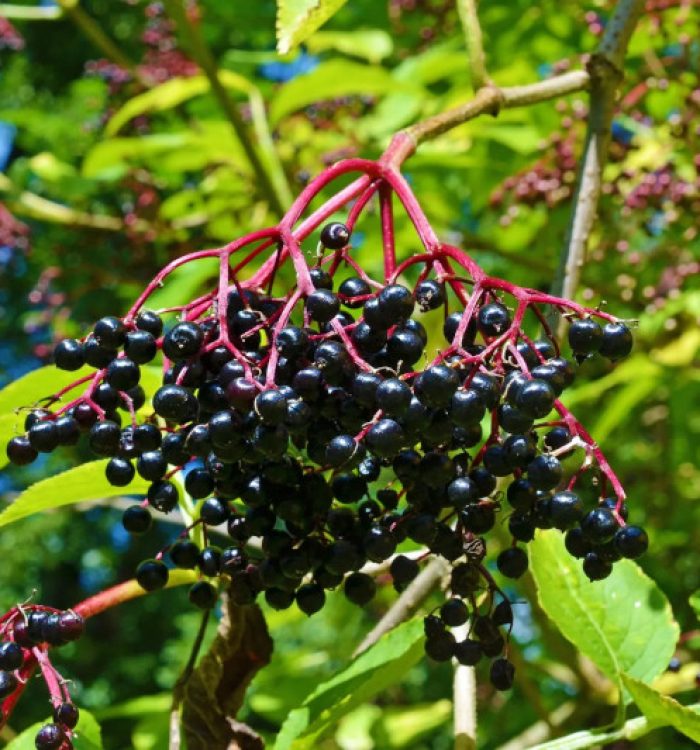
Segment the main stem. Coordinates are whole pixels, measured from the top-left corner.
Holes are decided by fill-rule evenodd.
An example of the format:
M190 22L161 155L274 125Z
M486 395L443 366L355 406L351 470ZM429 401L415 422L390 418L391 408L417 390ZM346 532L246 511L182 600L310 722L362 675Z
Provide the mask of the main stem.
M644 0L620 0L607 26L597 52L591 58L588 65L590 80L590 110L583 158L565 245L561 255L559 268L552 287L552 294L573 299L578 286L588 241L595 221L598 202L600 196L604 169L607 159L614 108L618 88L623 76L623 61L632 34L644 7Z

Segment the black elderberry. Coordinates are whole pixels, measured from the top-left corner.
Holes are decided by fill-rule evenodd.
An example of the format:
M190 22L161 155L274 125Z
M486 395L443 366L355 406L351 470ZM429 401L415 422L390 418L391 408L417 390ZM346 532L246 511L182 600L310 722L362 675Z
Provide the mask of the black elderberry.
M554 494L549 502L550 517L554 526L563 531L568 529L579 522L583 519L584 511L583 502L579 496L573 492L569 491L562 491Z
M104 420L93 425L89 432L88 443L91 450L98 455L107 457L116 455L119 452L121 431L118 424L110 420Z
M124 344L126 333L126 327L122 320L113 316L108 316L101 319L95 324L93 332L95 338L101 346L112 349L116 349Z
M457 643L454 648L454 656L460 664L467 666L475 666L480 660L482 656L482 649L481 645L477 640L466 639Z
M75 339L67 339L58 343L54 350L54 362L59 369L70 371L74 371L80 369L85 362L85 357L83 345Z
M460 514L460 519L464 527L468 530L476 534L482 534L492 529L495 524L496 518L494 508L490 505L473 504L466 507Z
M511 515L508 524L508 528L510 533L516 541L528 542L534 539L536 527L535 523L531 515L525 512L516 512Z
M309 616L321 610L325 603L325 593L322 586L317 583L311 583L300 586L296 593L296 602L300 610Z
M572 322L569 328L568 335L569 345L576 356L585 356L597 352L601 347L603 340L603 331L600 325L595 321L590 318L583 318Z
M480 498L486 497L492 494L496 488L497 484L497 478L482 466L479 466L472 470L469 474L469 476L476 485L478 489Z
M377 590L377 585L372 577L364 573L351 573L345 580L345 584L344 589L345 595L353 604L357 604L362 607L372 600Z
M511 578L519 578L524 574L528 566L528 560L527 553L522 549L518 547L512 547L502 551L499 555L496 562L499 570L504 576Z
M619 322L607 322L603 328L602 337L599 353L609 359L614 361L626 357L631 352L633 344L633 339L632 334L628 327Z
M210 609L215 606L218 596L217 589L210 583L206 581L198 581L189 589L188 596L189 601L195 606L201 609Z
M571 442L572 438L571 434L567 428L562 426L556 426L547 432L543 439L543 444L546 449L550 451L557 450L567 445Z
M641 527L629 525L617 530L614 537L615 546L621 555L626 558L635 559L643 555L648 550L648 537L645 531Z
M442 620L447 626L452 627L460 626L467 622L469 615L469 610L463 600L455 597L453 597L445 602L440 609L440 616Z
M221 565L221 551L219 547L210 546L203 549L200 554L198 560L198 566L202 574L209 577L214 577L219 574Z
M214 480L209 472L205 469L196 468L189 471L185 478L185 489L190 496L196 499L204 498L210 495L214 489Z
M480 645L484 655L488 657L494 657L500 655L503 651L505 647L505 640L502 635L499 634L494 640L482 642Z
M560 396L565 389L567 384L567 379L562 369L550 363L545 363L536 366L531 369L531 374L533 378L546 383L550 386L556 396Z
M503 403L498 408L498 418L500 426L505 431L512 434L527 432L533 426L533 419L526 415L518 408L508 403Z
M513 613L511 605L509 601L504 598L494 609L491 615L491 618L494 624L498 626L511 626L513 622Z
M479 639L480 643L485 643L492 642L498 639L500 635L498 628L492 620L491 618L484 615L481 615L474 618L473 626L472 626L474 635Z
M0 643L0 670L8 672L12 672L20 668L24 662L24 657L22 648L17 643L10 641Z
M459 312L454 312L447 317L443 325L443 334L446 340L451 343L453 341L463 317L463 313ZM457 342L463 346L467 346L473 342L476 334L476 321L473 317L468 323L461 342Z
M468 504L477 502L479 498L479 490L475 482L470 477L458 477L451 482L447 487L447 499L451 506L458 510L464 509Z
M57 750L63 746L66 739L66 735L63 729L57 724L52 723L42 726L35 737L35 747L39 750Z
M544 380L533 379L525 383L519 387L515 399L515 406L524 414L528 417L535 419L544 417L551 411L556 396L552 386Z
M612 565L609 561L605 560L593 550L585 555L583 562L583 570L587 577L592 581L602 580L608 577L612 571Z
M71 415L65 414L58 417L54 422L58 435L58 444L64 446L74 445L78 442L80 435L80 429L77 420Z
M34 461L38 456L38 451L33 448L30 443L28 437L24 436L18 436L11 439L8 443L6 449L7 456L11 463L18 466L28 465Z
M153 335L146 331L138 330L127 333L124 349L126 355L129 359L137 364L145 364L153 360L156 355L157 351L156 341Z
M470 381L469 386L472 389L477 391L481 396L485 404L487 409L492 410L498 405L501 393L499 382L492 376L481 372L477 372Z
M327 289L317 289L310 294L306 300L306 309L311 319L321 323L326 323L335 317L338 313L340 309L340 302L337 296L331 291Z
M151 528L152 522L152 518L148 509L139 505L132 505L124 511L122 522L124 529L128 532L136 535L145 533Z
M230 510L226 502L217 497L210 497L202 502L199 513L202 520L207 526L217 526L227 521L230 514Z
M168 420L179 423L189 422L196 417L198 407L196 399L192 393L183 386L179 385L169 384L158 389L153 398L153 408L158 415Z
M419 565L417 561L404 555L397 555L392 561L390 567L390 572L392 576L395 587L399 588L404 587L415 578L419 571Z
M512 507L518 510L528 510L532 508L536 499L536 490L528 480L524 478L518 478L509 485L506 495L508 500Z
M163 326L162 320L158 314L154 312L146 310L142 310L137 316L135 320L135 325L137 329L145 331L151 334L153 337L158 338L162 334Z
M98 369L106 368L112 360L116 357L118 353L116 349L108 348L103 346L93 337L88 337L83 346L83 351L86 364Z
M415 392L422 403L429 407L436 408L443 408L449 406L459 385L459 378L455 371L445 365L440 364L426 369L417 376L414 383Z
M137 470L140 476L145 479L151 481L155 481L161 479L167 470L167 462L160 450L146 451L137 459Z
M490 681L495 688L500 691L505 691L511 689L514 680L515 672L515 666L505 658L494 659L490 669Z
M450 632L443 630L441 632L429 635L426 639L424 648L427 655L433 660L438 662L447 661L455 655L456 641L454 636Z
M199 560L200 550L197 544L188 539L185 539L176 541L171 547L169 552L170 558L176 567L184 569L191 569L195 568Z
M322 245L327 248L333 250L340 250L348 244L350 237L350 230L346 225L339 222L332 222L324 226L321 231L320 238Z
M612 511L617 511L618 515L625 521L628 519L628 507L626 501L619 502L617 498L613 497L609 497L603 499L600 503L600 507L607 508Z
M390 284L383 288L377 297L378 313L382 323L382 327L386 329L410 317L413 311L415 302L410 290L404 286L399 284Z
M340 502L350 504L360 501L365 495L367 491L367 483L361 478L353 474L340 474L335 476L332 482L332 489L334 495Z
M76 728L79 718L79 708L70 702L63 702L54 708L53 713L53 718L54 722L70 729Z
M178 502L179 498L179 494L177 488L172 482L165 480L153 482L149 488L147 494L147 498L150 504L156 509L164 513L168 513L174 509Z
M387 419L381 419L370 428L365 438L368 449L381 458L391 458L397 454L403 446L406 437L400 424L394 420L386 418Z
M581 527L586 537L593 542L597 544L602 544L611 540L615 534L619 527L611 510L604 507L599 507L592 510L584 516L581 522Z
M418 283L415 289L415 298L421 312L427 312L441 307L445 301L445 297L444 286L435 280L430 279L426 279Z
M169 359L176 362L183 361L197 354L201 347L204 340L204 334L201 327L195 323L186 321L177 324L164 336L162 346L164 355Z
M507 453L505 449L502 445L490 445L483 454L483 463L485 468L492 474L497 477L504 477L508 475L512 472L512 467Z
M28 438L30 446L36 451L48 453L52 451L58 446L59 436L55 422L51 421L40 421L33 425L28 432Z
M376 390L375 397L377 406L387 415L393 417L401 417L408 409L410 405L412 397L412 393L410 387L404 382L396 378L390 378L380 383Z
M560 483L563 475L563 470L561 464L557 458L551 455L543 454L533 459L527 466L527 478L536 489L545 491L553 489Z
M169 577L168 569L162 561L151 559L140 563L136 571L136 579L140 586L147 591L151 592L162 588L166 585Z
M363 306L365 300L353 300L353 298L366 296L371 294L371 288L367 282L363 279L358 277L350 277L341 283L338 289L338 293L344 300L344 304L351 309L359 308Z
M485 412L485 405L481 394L477 391L473 389L459 390L454 393L452 397L449 412L451 420L458 426L468 427L479 423L483 417Z
M567 550L573 557L580 558L584 558L592 549L592 545L585 536L581 528L577 527L566 532L565 539L565 545Z
M363 539L363 545L364 551L368 559L374 562L380 562L389 558L396 550L397 542L392 533L388 530L379 526L372 526Z
M490 338L498 336L507 331L511 323L510 313L506 307L499 303L489 303L480 308L477 317L478 327L483 336Z

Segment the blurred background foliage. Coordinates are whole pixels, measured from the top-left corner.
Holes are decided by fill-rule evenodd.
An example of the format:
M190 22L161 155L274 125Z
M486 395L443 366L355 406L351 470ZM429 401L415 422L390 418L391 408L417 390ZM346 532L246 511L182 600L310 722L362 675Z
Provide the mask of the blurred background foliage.
M54 339L84 332L101 315L121 312L161 265L185 251L216 245L278 220L280 207L326 165L348 155L378 156L392 133L418 119L467 101L472 94L462 31L451 0L351 0L297 52L282 58L275 51L275 2L191 1L186 24L175 25L162 5L138 0L86 0L69 13L46 0L18 4L44 20L0 19L0 386L47 361ZM597 359L585 364L568 400L603 448L629 491L632 520L651 531L652 552L640 563L669 596L682 631L680 672L664 674L664 688L687 702L694 698L700 663L698 621L687 600L700 585L700 327L700 246L697 217L700 213L700 6L695 0L650 0L630 49L624 91L615 120L600 215L583 272L580 298L638 322L635 354L614 368ZM465 248L490 272L534 288L549 289L564 240L588 106L582 95L477 119L420 148L404 170L439 235ZM199 619L177 589L131 603L96 619L79 649L66 648L60 664L75 683L77 701L103 720L106 748L165 748L170 689L184 663ZM127 577L157 541L127 538L112 507L46 512L0 534L0 596L4 609L27 598L36 587L42 602L62 608ZM608 693L538 611L520 599L515 636L519 673L514 691L497 695L485 684L479 688L479 731L484 749L527 747L514 738L538 722L564 721L564 731L606 721ZM268 616L276 647L272 663L252 684L243 719L271 738L291 709L346 659L392 598L387 591L362 613L338 596L310 621L294 609ZM527 83L582 65L605 25L610 6L604 0L511 0L480 7L490 73L501 86ZM420 661L401 682L344 718L322 748L349 750L439 749L451 747L451 667ZM269 178L261 181L199 65L203 48L217 61L224 86ZM0 476L0 492L8 501L23 487L68 465L65 453ZM180 275L161 292L161 304L189 297L213 272L206 263L199 274ZM13 716L12 726L21 727L46 716L45 696L38 684ZM367 226L355 244L362 265L380 264L378 227ZM694 747L670 730L615 747ZM416 248L409 226L398 220L398 247ZM164 544L174 533L164 522L158 532ZM523 597L532 586L526 581L512 596Z

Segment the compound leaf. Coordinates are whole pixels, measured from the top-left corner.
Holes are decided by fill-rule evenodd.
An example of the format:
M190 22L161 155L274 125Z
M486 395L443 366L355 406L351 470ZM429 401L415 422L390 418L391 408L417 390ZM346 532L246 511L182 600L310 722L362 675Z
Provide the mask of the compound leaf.
M625 686L632 696L633 700L652 725L657 726L665 726L669 725L696 742L700 743L700 713L684 706L671 697L663 695L642 682L623 673L622 678Z
M345 4L346 0L277 0L277 49L280 54L287 54L308 38L317 29L330 18Z
M291 711L281 729L273 750L305 750L317 747L319 739L337 723L339 719L389 686L398 682L404 673L423 657L423 623L419 618L402 624L390 632L368 650L360 655L345 668L319 687L305 699L300 707Z
M129 486L120 488L109 485L104 473L108 458L81 465L34 484L27 489L5 510L0 515L0 527L4 526L38 512L45 510L83 502L100 500L111 497L118 497L127 494L145 495L150 483L137 476Z
M580 562L568 555L560 532L538 532L531 548L531 568L537 587L540 604L565 637L598 666L600 670L619 686L624 672L644 682L650 682L666 668L675 648L679 632L667 599L654 582L633 561L623 560L616 563L612 574L605 580L591 583L584 574Z

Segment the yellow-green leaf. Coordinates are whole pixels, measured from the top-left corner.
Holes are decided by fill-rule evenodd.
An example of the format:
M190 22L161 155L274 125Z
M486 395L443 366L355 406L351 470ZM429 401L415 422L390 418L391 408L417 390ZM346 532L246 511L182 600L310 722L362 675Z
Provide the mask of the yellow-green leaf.
M52 365L48 365L32 371L9 384L0 391L0 415L6 414L19 408L32 406L41 399L51 395L75 381L85 376L95 372L93 368L85 367L75 372L69 372L59 369Z
M20 494L14 502L0 514L0 527L4 526L41 511L88 501L94 501L128 494L145 495L150 483L137 476L128 487L117 488L109 484L104 473L108 459L87 463L36 483Z
M347 0L277 0L277 49L280 54L287 54L304 41L343 6Z
M392 54L393 48L393 40L387 32L381 29L360 29L353 31L318 31L307 40L306 46L311 53L317 53L332 49L349 56L365 59L369 62L375 64Z
M598 666L602 672L619 685L622 671L649 683L666 668L675 648L679 632L667 599L654 582L632 561L622 560L615 564L613 573L604 581L590 582L582 571L581 562L572 558L565 549L562 535L556 531L539 531L531 546L531 568L537 587L540 604L565 637Z
M625 686L632 696L634 701L650 723L656 726L671 726L694 741L700 743L700 714L695 710L685 707L673 698L661 694L642 682L623 673L622 678Z

